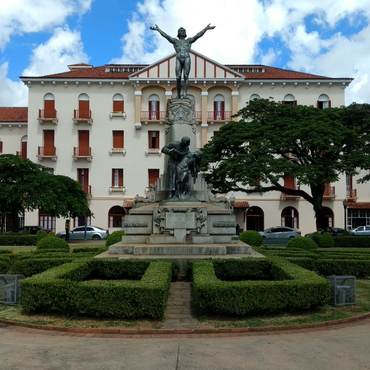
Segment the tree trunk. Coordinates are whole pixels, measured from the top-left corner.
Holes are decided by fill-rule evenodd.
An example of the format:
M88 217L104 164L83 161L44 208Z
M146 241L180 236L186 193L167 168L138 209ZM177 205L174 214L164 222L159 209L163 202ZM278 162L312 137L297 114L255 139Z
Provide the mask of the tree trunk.
M13 212L10 214L11 222L11 231L14 232L18 232L19 226L19 213L17 212Z
M315 213L316 229L317 231L322 230L327 230L329 225L328 226L328 221L323 208L322 204L325 185L323 183L323 185L315 187L311 187L311 191L313 199L313 208Z

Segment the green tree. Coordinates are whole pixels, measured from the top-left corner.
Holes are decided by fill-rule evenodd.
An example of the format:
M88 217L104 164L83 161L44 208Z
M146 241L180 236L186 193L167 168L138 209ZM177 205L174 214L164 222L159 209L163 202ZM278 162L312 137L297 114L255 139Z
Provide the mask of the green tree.
M6 214L10 214L12 218L15 231L18 227L18 215L25 211L31 211L36 209L40 209L56 217L66 217L87 216L91 214L89 209L86 195L79 183L68 177L55 175L48 172L46 168L28 160L24 160L15 155L5 154L0 156L0 230L3 231L4 219Z
M237 114L241 120L224 125L203 150L202 168L205 172L207 182L213 185L214 192L223 193L230 191L238 191L249 193L276 191L289 195L299 196L312 204L315 213L317 229L325 229L326 221L322 204L325 185L337 181L340 175L347 172L354 173L359 169L370 169L370 105L365 104L361 105L354 104L348 107L326 109L322 110L313 107L285 105L261 99L252 101ZM298 186L294 189L284 186L283 179L287 175L295 177Z

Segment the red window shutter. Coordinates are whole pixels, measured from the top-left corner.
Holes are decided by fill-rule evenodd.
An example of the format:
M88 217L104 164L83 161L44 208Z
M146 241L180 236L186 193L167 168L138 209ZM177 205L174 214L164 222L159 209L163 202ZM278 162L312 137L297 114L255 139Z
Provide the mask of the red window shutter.
M221 119L224 120L225 118L225 102L223 101L220 102L220 107Z
M123 187L123 169L118 169L118 185L119 187Z
M27 142L25 141L23 142L21 142L21 158L23 159L27 159ZM0 151L1 153L1 149Z
M53 155L55 154L54 147L54 130L45 130L43 131L44 141L44 154L47 155Z
M112 180L111 178L112 182L111 180L111 186L114 187L115 185L115 180L114 182L115 176L115 169L112 169Z
M148 131L148 145L149 149L159 149L159 131Z
M89 169L85 168L78 168L77 171L78 182L79 182L83 190L87 193L88 193L89 185Z
M124 148L124 131L113 131L113 148Z
M159 177L159 169L148 169L148 180L149 186L155 186L156 183Z
M0 153L4 152L3 151L3 143L4 142L0 141Z
M124 112L124 101L122 100L120 101L113 101L113 112Z
M79 100L79 118L90 118L90 113L89 101L87 100Z
M295 183L295 178L292 176L285 176L284 179L284 187L291 189L295 189L296 188Z
M56 117L55 106L55 101L53 100L45 100L44 103L44 117L47 118L54 118Z
M78 132L79 154L85 156L89 155L90 154L89 139L89 131L87 130L79 130Z

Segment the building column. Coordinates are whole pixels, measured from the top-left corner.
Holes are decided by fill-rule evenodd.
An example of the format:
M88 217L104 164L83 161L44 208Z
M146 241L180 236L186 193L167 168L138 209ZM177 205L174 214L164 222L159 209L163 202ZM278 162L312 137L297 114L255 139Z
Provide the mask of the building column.
M231 93L231 114L234 115L238 112L239 93L239 92L237 87L234 87ZM236 120L236 118L233 118L233 120Z
M201 93L201 147L205 147L204 146L208 141L208 91L203 90Z
M142 92L139 87L138 88L134 93L135 98L134 102L135 116L135 122L134 124L137 129L141 128L141 114L142 96Z

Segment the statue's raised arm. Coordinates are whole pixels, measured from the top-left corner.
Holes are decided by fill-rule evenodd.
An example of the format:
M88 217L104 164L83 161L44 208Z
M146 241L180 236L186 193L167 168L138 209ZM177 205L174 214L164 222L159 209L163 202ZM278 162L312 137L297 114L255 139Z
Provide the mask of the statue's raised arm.
M205 34L207 30L211 30L215 28L215 26L211 26L211 24L208 24L208 25L194 36L189 38L188 40L192 43L199 39L201 37Z
M174 44L174 43L176 39L171 37L172 36L170 36L162 30L159 28L157 24L154 24L156 25L150 27L151 30L158 31L160 35L167 39L170 43Z

